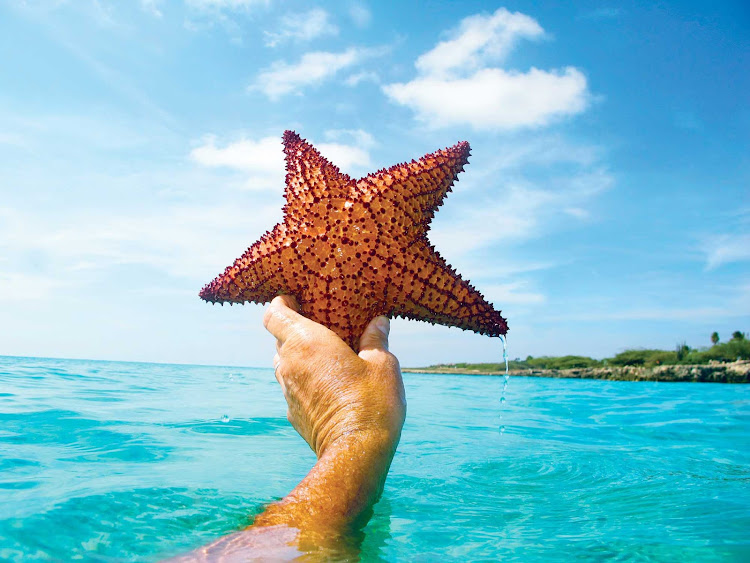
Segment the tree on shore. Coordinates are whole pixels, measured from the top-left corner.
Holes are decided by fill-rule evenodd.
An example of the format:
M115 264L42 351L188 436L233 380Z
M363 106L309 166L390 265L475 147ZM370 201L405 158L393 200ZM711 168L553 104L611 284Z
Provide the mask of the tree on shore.
M711 335L711 341L713 345L715 345L719 343L720 338L718 332L713 332Z
M677 360L681 362L687 357L690 352L690 348L684 341L676 346L675 352Z
M745 339L745 334L739 331L735 331L732 335L732 340L734 340L741 341Z

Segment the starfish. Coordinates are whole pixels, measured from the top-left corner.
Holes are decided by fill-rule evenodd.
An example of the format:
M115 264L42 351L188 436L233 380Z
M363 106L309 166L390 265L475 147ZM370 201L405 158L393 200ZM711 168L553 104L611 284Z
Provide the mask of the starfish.
M396 165L356 180L342 173L311 145L292 131L285 131L283 140L287 172L283 221L265 234L219 276L201 290L200 298L213 303L266 303L279 294L291 294L299 301L302 314L330 328L356 351L359 337L371 319L379 315L394 316L457 327L492 336L507 334L507 322L471 284L447 264L427 239L430 221L467 161L471 150L467 141L426 155L418 160Z

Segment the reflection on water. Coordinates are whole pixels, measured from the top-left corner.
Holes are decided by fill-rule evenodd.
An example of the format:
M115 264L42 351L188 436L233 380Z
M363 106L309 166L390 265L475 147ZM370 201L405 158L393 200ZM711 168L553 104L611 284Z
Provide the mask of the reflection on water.
M406 374L409 414L384 495L365 531L343 539L333 550L310 553L309 559L381 561L584 560L713 561L750 560L750 386L557 380L515 377L501 406L503 378ZM59 560L154 561L189 551L244 528L263 506L290 491L314 462L314 455L285 420L286 409L271 370L10 358L0 358L0 561ZM497 432L501 413L505 433Z

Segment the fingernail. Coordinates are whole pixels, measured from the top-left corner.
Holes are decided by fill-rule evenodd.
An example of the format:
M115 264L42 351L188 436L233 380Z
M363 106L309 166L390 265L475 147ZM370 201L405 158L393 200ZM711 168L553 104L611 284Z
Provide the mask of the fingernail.
M375 326L388 338L390 327L390 319L384 316L379 316L375 322Z

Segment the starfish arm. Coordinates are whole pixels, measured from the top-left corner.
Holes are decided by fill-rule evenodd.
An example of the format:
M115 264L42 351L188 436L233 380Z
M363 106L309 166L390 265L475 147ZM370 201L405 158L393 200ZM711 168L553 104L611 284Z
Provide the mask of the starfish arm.
M391 287L393 307L392 314L403 317L451 326L493 336L505 335L508 329L506 320L502 316L468 281L463 279L426 241L419 241L408 254L402 257L395 266L401 268L402 274L401 279Z
M471 146L466 142L460 142L454 146L428 154L418 160L392 166L365 177L357 183L357 188L365 197L370 196L373 207L384 207L405 230L410 230L417 234L422 234L426 232L437 208L441 205L445 197L468 161Z
M288 215L293 215L303 206L308 207L317 204L320 200L335 197L346 197L352 183L351 177L340 172L339 168L331 163L315 148L293 131L285 131L283 138L283 142L286 161L286 181L285 196L287 203L284 209Z
M284 266L294 259L294 253L290 245L292 240L283 224L279 224L263 236L229 267L201 290L200 297L206 301L224 303L242 303L249 301L260 303L267 303L280 293L287 293L294 282L295 273Z

